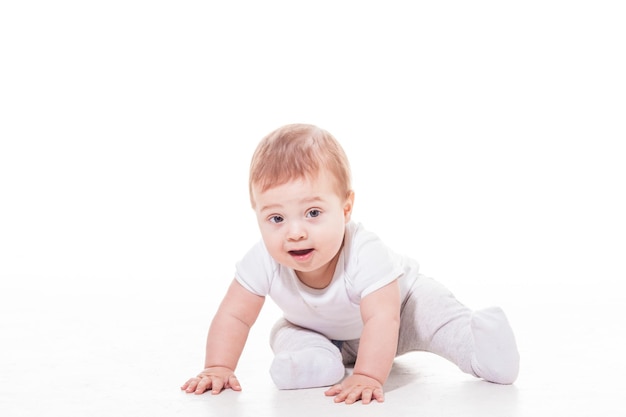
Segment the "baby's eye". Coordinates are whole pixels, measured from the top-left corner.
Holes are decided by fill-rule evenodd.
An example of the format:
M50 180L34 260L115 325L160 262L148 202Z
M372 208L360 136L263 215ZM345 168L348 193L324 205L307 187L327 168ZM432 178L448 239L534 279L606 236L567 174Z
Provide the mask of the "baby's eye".
M317 209L312 209L307 212L307 217L309 217L314 218L319 216L320 214L321 216L321 210Z
M284 219L282 216L276 215L272 215L274 216L270 216L268 220L272 223L278 224L284 221Z

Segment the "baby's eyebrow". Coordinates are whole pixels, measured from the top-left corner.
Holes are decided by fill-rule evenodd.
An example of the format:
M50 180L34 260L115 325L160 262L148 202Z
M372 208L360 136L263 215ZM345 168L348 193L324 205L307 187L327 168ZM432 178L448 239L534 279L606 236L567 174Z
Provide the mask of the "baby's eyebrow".
M262 206L260 210L262 212L269 210L277 209L283 207L279 204L267 204L269 205Z
M302 199L301 202L301 203L305 203L309 204L319 202L323 202L324 200L323 198L318 196L313 196L315 197L310 197Z

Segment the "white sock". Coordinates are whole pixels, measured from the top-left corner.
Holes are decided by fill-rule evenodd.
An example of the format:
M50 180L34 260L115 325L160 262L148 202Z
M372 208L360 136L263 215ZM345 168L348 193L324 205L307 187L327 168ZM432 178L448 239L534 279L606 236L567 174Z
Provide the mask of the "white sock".
M345 376L345 370L339 350L333 351L320 347L304 348L297 351L284 351L276 354L270 369L270 373L274 382L279 389L295 389L310 388L328 386L338 383Z
M498 307L492 307L483 310L479 310L473 313L471 319L471 329L473 334L475 349L471 364L473 370L476 375L490 382L502 384L512 384L518 376L519 370L519 356L513 332L503 311Z

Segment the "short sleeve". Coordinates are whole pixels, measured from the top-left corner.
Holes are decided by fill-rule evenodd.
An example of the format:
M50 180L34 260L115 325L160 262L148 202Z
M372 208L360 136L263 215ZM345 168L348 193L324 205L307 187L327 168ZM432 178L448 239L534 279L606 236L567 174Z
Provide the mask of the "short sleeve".
M256 243L236 265L235 279L245 288L249 291L260 296L265 296L269 294L273 278L277 270L277 264L270 256L262 241Z
M346 273L352 300L360 304L360 300L373 292L402 277L405 271L402 257L389 249L378 236L373 233L366 231L359 226L354 232L350 243Z

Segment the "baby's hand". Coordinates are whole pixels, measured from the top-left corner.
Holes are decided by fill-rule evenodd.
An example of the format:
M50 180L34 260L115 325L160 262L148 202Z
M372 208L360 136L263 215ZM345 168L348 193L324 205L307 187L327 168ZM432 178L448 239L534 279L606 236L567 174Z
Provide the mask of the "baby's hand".
M202 394L210 389L213 395L219 394L224 389L230 388L236 391L241 391L241 387L235 375L233 370L223 367L211 367L203 370L197 377L191 378L184 384L180 388L188 393Z
M353 374L340 383L333 386L325 392L325 396L335 396L334 401L337 403L345 401L346 404L352 404L360 399L363 404L369 404L373 398L379 402L384 402L384 395L382 385L375 379L363 375Z

